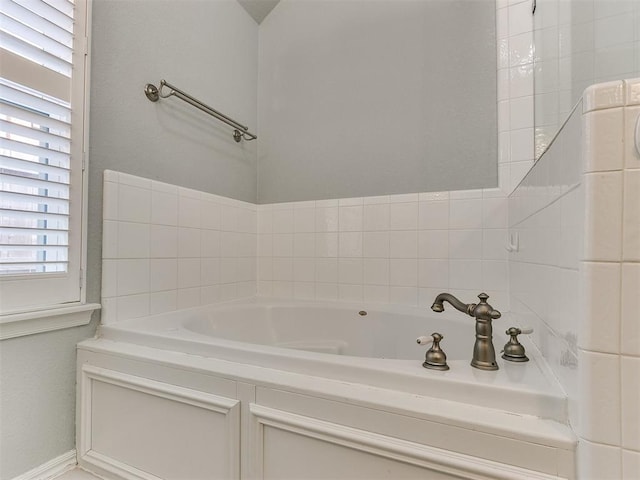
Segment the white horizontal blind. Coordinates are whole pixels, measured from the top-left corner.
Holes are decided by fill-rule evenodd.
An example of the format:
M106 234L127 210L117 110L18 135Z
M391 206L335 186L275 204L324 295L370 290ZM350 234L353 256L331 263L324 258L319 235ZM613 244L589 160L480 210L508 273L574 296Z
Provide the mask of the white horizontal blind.
M20 310L30 296L36 308L41 301L46 305L79 300L80 216L82 176L78 174L82 159L83 129L74 124L79 119L83 124L84 97L74 93L74 80L84 89L84 52L77 52L79 43L74 34L74 24L84 38L84 19L73 19L77 7L70 0L3 0L0 15L0 53L3 67L0 73L0 280L3 279L0 306L4 310ZM72 106L71 102L80 97L80 102ZM51 292L64 292L58 297ZM23 280L33 278L32 284Z
M0 200L0 243L3 247L0 253L0 275L57 272L66 272L68 259L70 158L70 104L9 82L3 79L0 83L0 100L2 107L0 114L0 189L2 193Z
M65 0L3 0L0 18L0 42L5 49L20 56L60 73L71 78L72 66L73 38L73 4Z

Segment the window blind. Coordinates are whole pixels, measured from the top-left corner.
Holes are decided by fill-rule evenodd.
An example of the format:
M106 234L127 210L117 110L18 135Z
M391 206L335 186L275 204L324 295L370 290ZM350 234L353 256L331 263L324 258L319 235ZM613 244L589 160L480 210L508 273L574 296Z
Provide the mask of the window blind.
M16 82L6 77L4 70L0 82L0 276L60 273L67 273L69 264L71 149L71 106L67 99L58 98L40 90L42 80ZM73 3L67 0L4 0L0 18L0 44L3 49L42 69L44 74L51 70L68 79L68 92L71 88L73 49Z

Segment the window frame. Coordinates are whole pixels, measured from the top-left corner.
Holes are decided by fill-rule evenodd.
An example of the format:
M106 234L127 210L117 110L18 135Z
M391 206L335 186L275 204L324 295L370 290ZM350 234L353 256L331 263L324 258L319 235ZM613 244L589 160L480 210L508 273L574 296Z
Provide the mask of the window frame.
M87 239L88 167L87 157L89 141L90 62L91 16L92 0L75 0L72 69L70 96L71 112L71 147L69 217L69 238L68 271L63 274L35 274L8 276L0 279L0 339L88 323L93 309L100 308L99 304L86 304L86 283ZM11 73L3 73L7 79L33 87L34 74L39 77L37 81L44 84L50 89L52 85L40 66L0 48L0 57ZM28 78L29 82L20 82L20 78Z

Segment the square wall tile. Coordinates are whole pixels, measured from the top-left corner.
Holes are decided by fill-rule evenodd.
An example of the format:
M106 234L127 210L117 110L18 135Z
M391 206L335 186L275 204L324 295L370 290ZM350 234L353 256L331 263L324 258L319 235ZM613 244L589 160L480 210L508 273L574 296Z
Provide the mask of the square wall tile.
M201 228L209 230L220 230L221 224L222 206L212 201L203 200L201 203ZM264 212L265 219L268 212ZM270 210L268 219L270 219ZM268 223L271 227L271 222ZM262 211L260 215L263 215Z
M339 246L338 253L339 257L362 257L363 251L363 233L359 231L357 232L339 232Z
M579 397L581 401L579 416L580 430L580 436L590 441L612 445L620 445L621 433L621 392L620 377L618 373L620 369L620 356L593 352L578 349L579 373Z
M151 191L148 189L135 187L128 185L119 185L118 196L118 219L122 221L144 223L149 223L151 218Z
M199 287L201 279L201 263L199 258L185 258L183 259L179 259L177 263L178 270L177 271L178 275L177 279L179 288L186 288Z
M119 218L118 204L119 200L118 190L119 186L117 183L109 182L105 181L103 189L103 220L118 220Z
M393 203L390 205L389 230L416 230L418 227L418 222L419 202L410 202L408 203Z
M293 278L295 282L313 282L315 279L315 258L296 258L293 262Z
M115 221L103 220L103 227L102 250L102 258L107 259L109 258L114 259L118 258L118 238L119 222Z
M419 204L419 228L422 230L441 230L449 228L449 203L448 199L443 201L421 201Z
M482 238L483 240L482 230L453 230L449 231L449 258L454 259L482 259Z
M585 172L620 170L623 165L623 108L614 108L612 109L594 111L583 115L583 126L585 147L583 154L584 158Z
M418 286L422 288L446 289L449 285L449 260L419 260L418 265L419 269L418 282Z
M338 257L338 234L334 232L331 233L316 233L315 241L316 253L317 257Z
M420 230L418 236L418 257L425 259L448 259L449 255L449 230Z
M580 303L583 307L582 326L579 330L578 346L587 350L608 353L619 353L620 337L620 310L621 288L621 268L619 263L608 263L582 262L582 286L580 296Z
M339 207L339 229L341 232L350 231L363 231L363 208L360 204L355 206L343 206Z
M363 265L364 270L363 277L363 283L366 285L389 285L389 260L384 258L365 258Z
M414 259L418 257L418 232L415 230L409 230L405 231L390 231L390 258L412 258Z
M483 216L482 211L482 199L455 199L450 201L450 206L449 229L468 229L481 228Z
M633 480L638 478L638 472L640 472L640 452L636 451L626 450L622 450L622 478L624 479Z
M335 283L316 283L316 300L323 300L334 301L338 299L338 285Z
M623 354L640 356L640 315L638 312L638 299L640 295L640 263L624 263L622 266L622 282L621 313L621 350Z
M414 259L390 259L390 276L389 281L391 286L396 286L417 287L418 277L418 262Z
M119 222L118 231L118 250L117 254L119 258L148 258L150 255L150 224Z
M316 232L334 232L338 230L339 216L339 212L338 207L330 206L332 207L317 207L315 214L315 224Z
M640 117L640 106L634 106L632 107L625 107L624 112L624 165L626 169L640 168L640 153L636 147L634 142L636 125L637 125ZM640 83L639 81L637 90L640 92ZM640 44L638 47L638 52L640 52Z
M151 293L149 296L149 314L153 315L173 311L177 309L177 293L176 289L171 291L166 291Z
M621 359L621 368L622 390L621 394L622 402L622 447L640 451L640 408L639 410L640 402L640 358L623 356Z
M286 209L276 210L272 213L273 228L273 233L293 233L294 230L293 225L293 211L290 207Z
M482 260L449 260L449 289L468 290L481 290L482 286Z
M337 283L338 279L338 262L337 258L316 258L315 275L315 281L321 283Z
M487 292L502 291L508 291L508 263L505 261L482 261L482 289Z
M389 286L389 303L398 305L417 306L418 298L418 289L414 287Z
M621 448L591 442L581 438L578 444L577 454L578 456L578 478L582 480L589 480L622 479Z
M273 258L273 280L280 282L289 282L293 280L293 258ZM221 279L222 283L230 283L235 282L237 271L237 263L230 262L230 259L221 259Z
M623 223L623 260L636 262L640 261L640 169L624 170L624 190Z
M363 253L364 257L377 258L390 258L390 232L384 231L386 232L364 232L363 239Z
M340 301L353 302L357 302L362 301L363 297L363 285L356 285L338 284L338 298Z
M595 261L620 261L621 257L622 235L622 194L623 174L621 170L611 172L589 173L584 176L586 206L585 221L585 253L584 260Z
M482 227L487 229L508 228L508 202L507 198L483 198L482 205Z
M315 231L315 208L301 208L294 210L294 232L299 233L307 233Z
M103 298L106 297L113 297L117 295L117 264L118 260L110 260L104 259L102 265L102 282L101 286L102 290L101 294Z
M365 285L363 291L363 300L366 302L388 304L389 302L389 287L385 285Z
M389 225L390 205L385 203L386 204L373 204L364 206L364 216L363 229L366 231L383 231L389 229Z
M183 227L200 228L201 224L201 202L199 198L194 198L187 196L180 195L178 198L178 225Z
M121 296L117 297L117 316L118 320L122 320L147 316L149 313L149 293L137 295Z
M149 290L152 292L156 292L166 290L175 290L177 287L177 259L153 259L149 261L150 271L150 283Z
M185 288L183 289L179 289L177 293L177 309L183 309L195 307L201 305L201 288Z
M178 196L175 194L158 191L151 191L151 223L165 225L177 225L178 221Z
M293 253L294 257L311 257L315 256L315 233L295 233L293 239Z
M299 299L306 299L308 300L315 299L315 284L310 282L294 282L293 289L293 294L294 298Z
M363 285L363 260L360 258L338 258L338 282L342 284Z

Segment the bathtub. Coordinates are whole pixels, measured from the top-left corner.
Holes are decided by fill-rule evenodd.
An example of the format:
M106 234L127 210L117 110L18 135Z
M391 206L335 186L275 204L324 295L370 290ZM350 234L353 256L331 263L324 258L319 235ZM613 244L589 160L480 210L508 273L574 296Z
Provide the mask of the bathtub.
M475 320L454 310L435 315L430 309L402 307L365 306L358 304L261 299L252 299L190 309L120 322L101 327L100 334L103 338L292 372L318 377L328 378L462 402L562 421L566 420L566 396L534 346L523 335L521 339L532 361L525 363L514 363L498 358L499 371L481 371L470 366L475 334ZM445 336L440 345L446 354L450 370L444 372L425 369L422 364L428 346L418 345L416 338L438 332ZM507 316L494 322L494 344L498 353L509 338L503 333L512 324Z
M470 366L475 334L474 319L453 310L438 314L422 308L253 298L101 325L98 337L78 344L77 448L79 465L108 477L150 479L189 478L307 478L312 470L315 478L413 478L528 479L575 478L575 436L567 424L566 396L533 344L521 338L531 362L515 364L498 358L499 371L481 371ZM428 346L418 345L415 338L437 332L445 336L441 344L448 357L449 371L428 370L421 366ZM494 343L498 353L507 339L504 330L518 322L506 315L494 322Z

